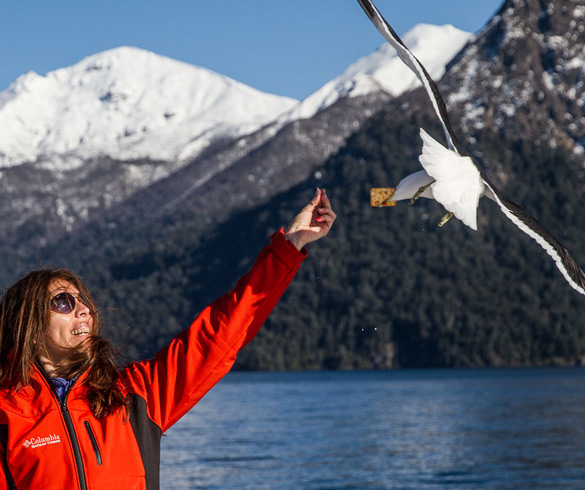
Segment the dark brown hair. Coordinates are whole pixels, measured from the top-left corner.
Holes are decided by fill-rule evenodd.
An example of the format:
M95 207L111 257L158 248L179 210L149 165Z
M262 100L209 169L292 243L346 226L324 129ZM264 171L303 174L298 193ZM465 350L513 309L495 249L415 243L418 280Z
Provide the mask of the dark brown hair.
M68 379L76 378L88 370L84 383L86 390L86 398L92 412L98 418L106 416L120 408L128 408L128 403L117 382L119 378L119 368L116 360L117 354L111 343L99 335L100 329L98 311L91 295L78 276L66 269L47 269L30 272L6 291L0 303L0 386L17 389L30 385L33 365L42 356L48 356L46 330L51 317L50 302L50 286L57 280L67 281L79 291L79 298L89 309L93 320L92 335L84 344L82 348L73 348L67 359L57 364L52 375Z

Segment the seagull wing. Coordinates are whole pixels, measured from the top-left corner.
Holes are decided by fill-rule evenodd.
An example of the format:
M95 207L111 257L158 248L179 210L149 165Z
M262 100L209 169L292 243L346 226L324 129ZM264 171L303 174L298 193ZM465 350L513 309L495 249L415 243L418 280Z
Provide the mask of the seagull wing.
M485 187L484 194L494 200L498 205L503 213L521 230L537 242L553 259L557 267L571 286L580 293L585 295L585 274L572 258L568 252L541 224L528 214L519 206L503 197L497 189L491 184L472 157L471 160L478 170ZM396 50L401 59L417 76L426 90L435 111L443 127L449 148L455 152L462 153L453 132L449 119L446 107L437 86L424 67L406 46L370 0L358 0L361 6L383 36ZM466 224L471 227L442 201L448 202L441 194L441 190L436 188L434 183L432 191L434 198L452 212ZM453 160L455 165L465 163L456 159L443 157L443 164L447 160ZM429 152L440 152L431 143L432 149L428 148ZM429 175L435 170L425 167Z
M570 255L566 248L551 235L549 231L542 226L539 222L527 213L517 204L503 197L489 182L484 179L485 186L493 193L493 198L500 208L504 215L510 219L518 228L536 241L553 259L557 267L572 288L585 296L585 274Z
M430 99L436 114L441 122L448 143L448 147L460 153L454 133L451 126L445 104L439 92L438 87L425 68L406 46L393 29L382 16L373 3L369 0L358 0L358 2L379 31L392 47L394 47L402 61L413 71L424 87Z
M431 187L429 185L433 183L434 179L425 170L421 170L412 174L411 174L401 180L391 198L392 201L398 201L407 199L411 199L413 195L423 187L426 187L424 191L420 196L425 198L434 199Z

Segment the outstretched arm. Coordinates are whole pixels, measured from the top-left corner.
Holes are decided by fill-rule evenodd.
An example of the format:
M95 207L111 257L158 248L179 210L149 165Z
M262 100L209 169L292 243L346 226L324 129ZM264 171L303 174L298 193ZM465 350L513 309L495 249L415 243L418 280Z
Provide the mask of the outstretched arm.
M271 244L263 249L250 271L239 279L234 289L222 295L200 313L191 326L175 337L168 346L157 353L153 360L129 364L120 374L127 390L146 400L149 418L164 432L195 404L230 370L241 347L250 341L256 334L293 278L307 254L303 246L328 234L336 216L323 189L318 189L312 200L293 220L285 232L279 231L272 235Z

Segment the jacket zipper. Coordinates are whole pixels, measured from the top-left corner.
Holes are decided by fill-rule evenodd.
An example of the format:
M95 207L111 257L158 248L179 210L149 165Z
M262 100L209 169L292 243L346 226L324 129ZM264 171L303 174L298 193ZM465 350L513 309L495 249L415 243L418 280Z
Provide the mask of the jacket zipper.
M84 421L84 424L87 430L93 448L95 453L97 465L99 466L102 465L102 458L100 450L90 424L89 421Z
M70 413L66 404L69 393L74 383L70 385L62 400L61 401L52 382L40 364L37 364L37 368L45 379L58 402L66 427L74 454L76 466L79 482L80 490L87 490L87 485L81 453L77 437Z
M68 392L64 395L64 400L60 403L61 411L63 415L74 453L80 486L81 490L87 490L86 478L80 449L77 437L71 417L70 413L67 407L66 403Z

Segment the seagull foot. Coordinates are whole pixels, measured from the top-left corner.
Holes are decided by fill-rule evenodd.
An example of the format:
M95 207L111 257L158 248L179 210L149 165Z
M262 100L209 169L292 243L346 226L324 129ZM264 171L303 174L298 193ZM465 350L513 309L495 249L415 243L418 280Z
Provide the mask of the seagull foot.
M415 194L414 194L410 200L410 204L414 204L419 197L436 181L433 180L432 182L419 188Z
M450 212L446 214L445 214L440 221L439 220L438 226L441 227L449 221L453 215L453 214L454 213Z

